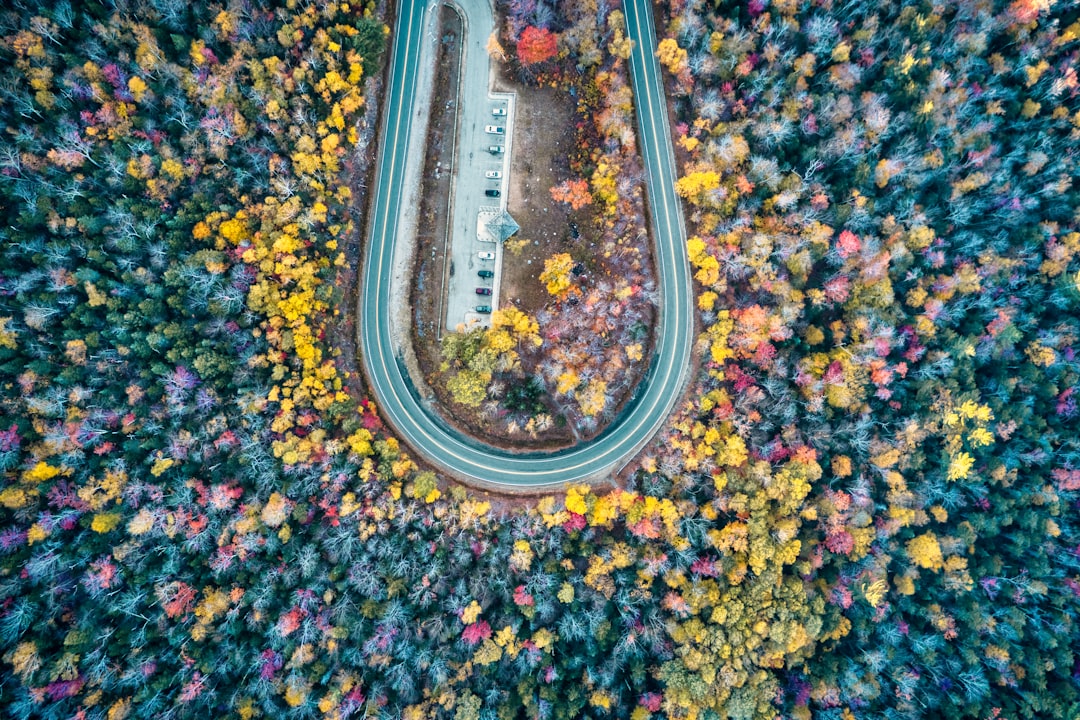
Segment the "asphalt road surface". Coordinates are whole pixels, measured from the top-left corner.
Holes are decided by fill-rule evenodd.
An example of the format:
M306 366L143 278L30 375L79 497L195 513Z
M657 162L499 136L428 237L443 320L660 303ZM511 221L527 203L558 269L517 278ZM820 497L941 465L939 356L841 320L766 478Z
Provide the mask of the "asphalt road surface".
M362 357L369 385L382 414L400 438L428 462L461 479L496 488L537 488L606 478L627 463L663 425L681 393L689 373L694 326L690 274L685 248L685 231L678 197L674 191L676 169L669 133L660 71L655 55L656 40L650 0L626 0L627 36L634 41L630 67L652 216L660 290L657 349L648 373L625 410L597 439L557 453L514 454L499 450L456 432L440 419L430 399L420 397L409 381L393 342L390 306L394 245L401 213L415 212L415 208L400 208L408 152L422 152L423 138L412 137L410 108L414 106L425 15L433 9L429 0L403 0L395 29L376 187L370 222L371 236L361 280L358 331ZM467 0L459 3L466 14L468 27L474 4L489 0Z

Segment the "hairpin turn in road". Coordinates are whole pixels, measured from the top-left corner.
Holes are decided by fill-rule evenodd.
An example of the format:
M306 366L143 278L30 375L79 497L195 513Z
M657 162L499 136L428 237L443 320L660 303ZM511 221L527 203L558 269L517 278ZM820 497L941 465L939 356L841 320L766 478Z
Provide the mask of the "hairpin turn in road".
M394 36L374 199L369 223L370 239L361 276L358 331L363 364L371 392L383 416L401 440L432 465L468 482L493 488L525 489L604 479L620 469L654 437L680 397L689 374L694 334L693 300L680 201L675 192L676 166L670 138L662 81L656 55L655 29L650 0L627 0L624 6L628 36L634 43L629 65L638 121L638 141L643 157L652 221L660 293L656 347L651 366L626 409L596 439L559 452L516 454L492 447L452 430L417 393L409 380L391 334L391 274L405 180L405 162L410 152L421 152L424 139L411 136L424 27L431 0L401 0ZM491 17L489 0L457 0L472 33L479 29L472 18Z

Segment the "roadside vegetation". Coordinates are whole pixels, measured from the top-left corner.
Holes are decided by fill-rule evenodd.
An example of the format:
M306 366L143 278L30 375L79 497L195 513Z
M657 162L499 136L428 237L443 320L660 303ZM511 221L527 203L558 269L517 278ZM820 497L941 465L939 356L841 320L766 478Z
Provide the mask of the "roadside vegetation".
M409 301L412 349L422 376L428 379L440 363L439 334L445 319L445 281L447 274L446 257L442 250L447 241L450 221L450 197L453 174L443 169L453 167L454 140L459 106L458 85L463 27L462 18L455 9L447 5L439 5L439 41L436 46L435 73L432 84L430 113L425 146L423 171L420 178L419 199ZM450 402L444 383L429 383L444 405Z
M1063 718L1077 715L1080 588L1077 323L1080 317L1076 161L1080 133L1078 13L1064 4L767 3L671 4L662 46L685 164L679 186L690 210L702 361L688 403L617 489L575 488L523 504L473 494L418 466L383 426L335 335L350 299L366 163L370 157L386 9L372 5L142 6L129 15L67 2L0 12L0 511L0 711L5 718L632 718ZM556 202L589 201L599 224L580 230L612 258L553 255L542 271L549 316L508 310L486 335L459 337L449 354L466 369L478 355L525 367L569 308L581 308L558 347L588 347L587 324L615 315L607 358L627 351L625 287L650 287L621 219L642 225L629 137L599 131ZM511 6L507 39L534 59L536 81L557 82L562 62L602 72L626 46L617 22L574 34L600 8L527 1ZM591 367L570 357L532 381L508 384L499 399L512 413L537 414L554 378ZM629 126L631 116L602 93L590 107ZM585 398L564 391L571 421Z

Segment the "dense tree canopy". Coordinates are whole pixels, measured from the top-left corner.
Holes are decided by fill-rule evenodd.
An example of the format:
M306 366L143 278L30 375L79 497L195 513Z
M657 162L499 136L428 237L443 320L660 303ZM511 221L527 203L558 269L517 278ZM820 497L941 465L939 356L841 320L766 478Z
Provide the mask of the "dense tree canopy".
M386 32L379 5L282 1L243 5L51 3L0 10L0 715L15 718L300 717L467 718L1070 718L1080 713L1080 537L1078 200L1080 16L1066 2L669 2L659 57L668 73L700 324L697 371L687 400L617 489L576 487L519 507L482 498L415 464L358 388L338 333L348 248L356 254ZM583 123L572 176L550 197L593 210L602 261L556 255L541 269L553 304L536 319L510 309L494 315L491 331L451 337L443 349L464 401L487 396L490 378L532 362L540 370L503 397L515 412L534 414L552 393L576 422L603 416L625 363L640 362L651 284L632 110L624 63L629 51L621 12L603 3L510 0L502 8L512 65L534 81L574 87L591 122ZM558 53L533 67L519 53L529 27Z

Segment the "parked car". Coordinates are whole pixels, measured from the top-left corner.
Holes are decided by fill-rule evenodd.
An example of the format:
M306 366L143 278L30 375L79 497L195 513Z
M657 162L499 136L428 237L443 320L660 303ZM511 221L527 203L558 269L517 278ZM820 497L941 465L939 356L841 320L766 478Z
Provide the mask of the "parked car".
M492 108L492 116L506 116L508 111L504 108Z
M482 260L495 260L495 253L490 251L478 251L478 257Z
M485 132L491 134L502 135L506 132L503 127L495 125L485 125Z
M489 179L501 179L503 175L502 171L496 170L485 171L485 177Z
M478 295L484 295L488 296L492 295L492 289L484 287L477 287L474 292Z
M503 146L497 145L492 145L488 147L489 153L494 154L500 154L504 152Z
M501 196L501 192L496 189L486 189L484 194L488 197L494 197L496 198Z
M491 305L477 305L474 310L479 313L491 313Z
M487 279L494 277L494 272L490 270L483 269L478 271L478 277Z

